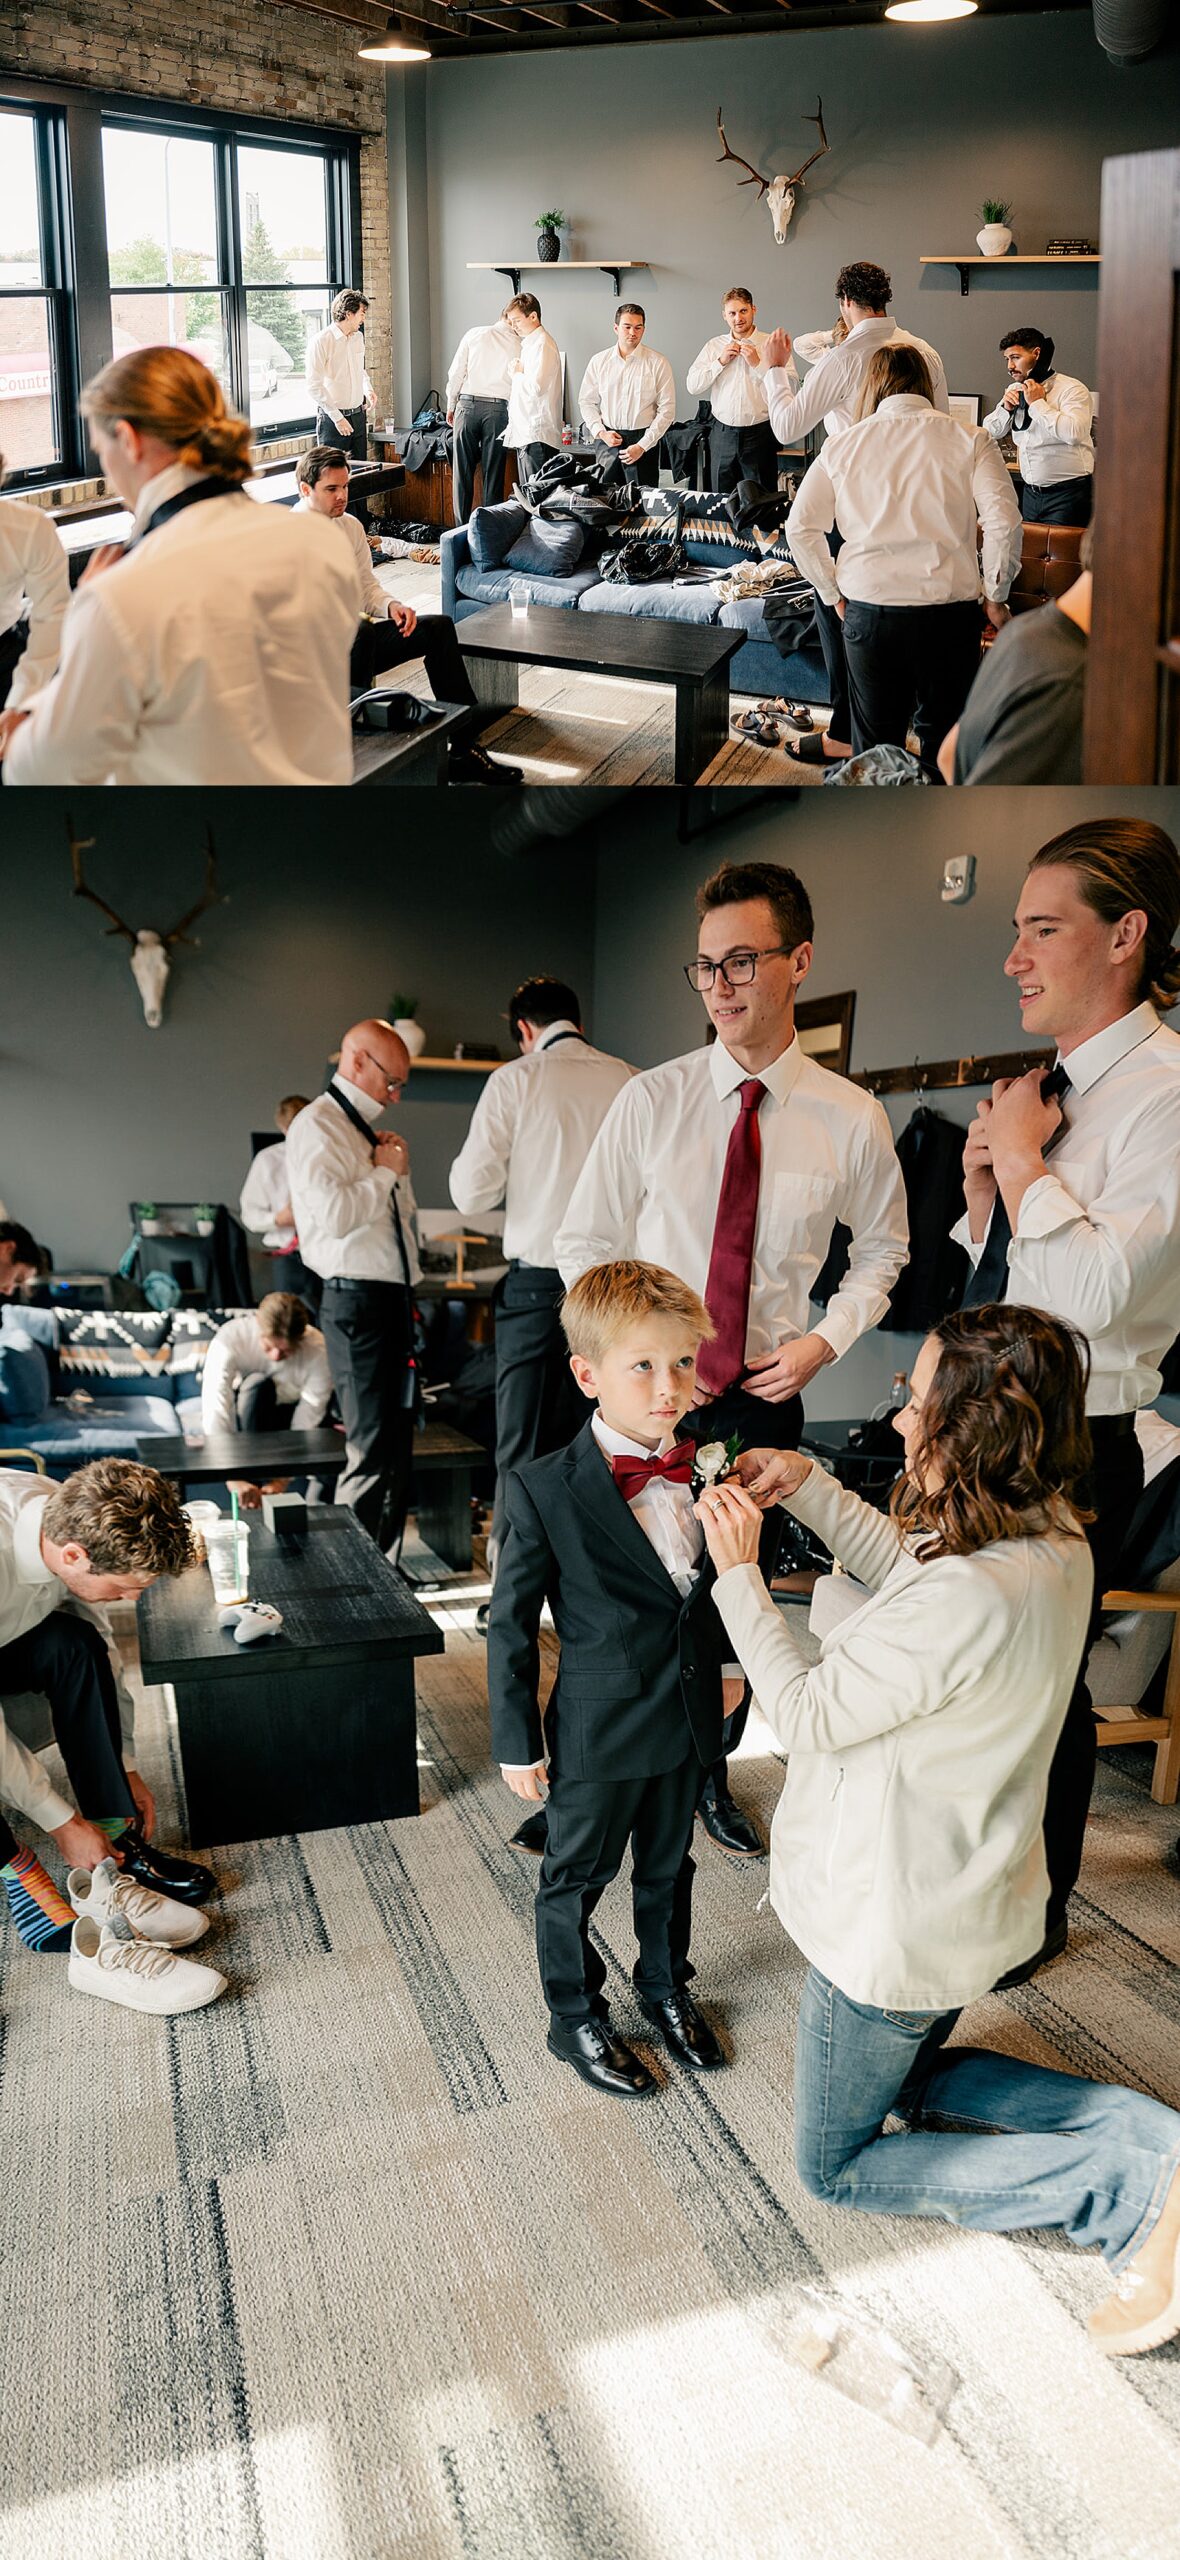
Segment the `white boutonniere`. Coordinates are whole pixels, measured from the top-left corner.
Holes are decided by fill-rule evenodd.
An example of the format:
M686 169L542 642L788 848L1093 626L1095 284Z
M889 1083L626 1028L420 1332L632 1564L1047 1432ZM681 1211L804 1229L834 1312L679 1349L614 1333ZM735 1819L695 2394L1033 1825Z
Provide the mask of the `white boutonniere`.
M740 1435L734 1433L727 1442L719 1440L700 1445L696 1452L693 1471L693 1489L698 1493L730 1476L741 1449Z

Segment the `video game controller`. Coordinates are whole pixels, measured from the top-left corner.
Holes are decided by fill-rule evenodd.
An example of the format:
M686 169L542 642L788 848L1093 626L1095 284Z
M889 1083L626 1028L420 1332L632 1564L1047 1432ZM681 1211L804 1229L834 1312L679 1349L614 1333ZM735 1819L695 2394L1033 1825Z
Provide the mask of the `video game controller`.
M272 1605L257 1601L233 1604L218 1612L219 1624L232 1632L236 1643L243 1646L253 1644L279 1633L284 1623L282 1613Z

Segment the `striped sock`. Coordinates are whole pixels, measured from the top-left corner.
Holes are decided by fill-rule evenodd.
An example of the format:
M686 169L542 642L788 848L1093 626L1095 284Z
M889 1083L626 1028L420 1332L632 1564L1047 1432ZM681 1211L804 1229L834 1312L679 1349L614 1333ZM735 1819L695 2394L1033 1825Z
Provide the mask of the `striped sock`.
M103 1832L113 1844L117 1843L131 1826L133 1817L96 1818L95 1827Z
M0 1876L21 1942L35 1951L65 1951L70 1943L74 1914L31 1849L24 1849L0 1868Z

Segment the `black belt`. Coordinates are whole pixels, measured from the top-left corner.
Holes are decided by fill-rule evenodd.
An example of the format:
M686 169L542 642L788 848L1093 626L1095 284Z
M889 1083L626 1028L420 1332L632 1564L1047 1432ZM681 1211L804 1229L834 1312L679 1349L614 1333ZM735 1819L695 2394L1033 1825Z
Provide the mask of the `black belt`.
M363 1276L342 1275L325 1278L322 1283L324 1289L392 1289L406 1294L410 1285L408 1281L389 1281Z
M1129 1438L1135 1435L1135 1415L1130 1412L1116 1415L1102 1415L1087 1417L1088 1425L1092 1438L1099 1436L1108 1440Z

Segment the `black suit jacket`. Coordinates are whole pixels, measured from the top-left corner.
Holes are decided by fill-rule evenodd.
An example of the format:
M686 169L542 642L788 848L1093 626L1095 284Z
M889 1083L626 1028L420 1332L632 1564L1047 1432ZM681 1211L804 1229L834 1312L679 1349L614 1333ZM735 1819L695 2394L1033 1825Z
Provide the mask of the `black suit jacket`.
M509 1472L506 1482L506 1532L491 1603L488 1649L493 1754L501 1762L525 1766L542 1758L538 1634L542 1605L548 1599L561 1647L559 1671L544 1722L551 1774L583 1779L618 1779L661 1774L680 1765L691 1750L709 1767L722 1751L722 1664L730 1650L711 1596L715 1575L708 1559L688 1599L682 1598L620 1492L588 1423L569 1447Z

